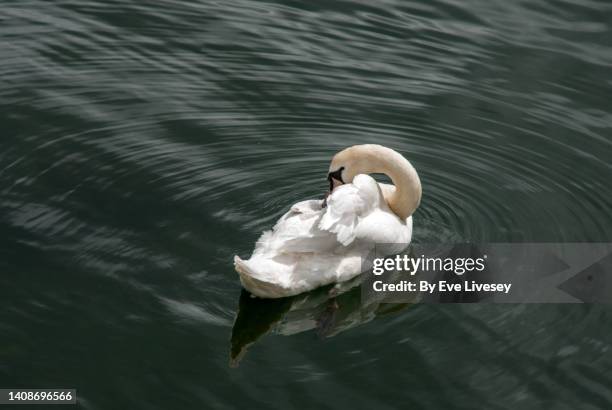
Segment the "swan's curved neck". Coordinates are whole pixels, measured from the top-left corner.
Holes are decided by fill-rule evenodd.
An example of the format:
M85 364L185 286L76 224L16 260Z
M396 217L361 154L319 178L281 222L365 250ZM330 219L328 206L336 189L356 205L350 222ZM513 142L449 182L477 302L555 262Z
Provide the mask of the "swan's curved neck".
M391 149L379 145L369 144L364 147L364 154L367 165L365 165L368 173L385 173L392 181L395 189L390 195L385 198L391 210L403 220L413 214L419 205L421 199L422 191L421 183L418 174L412 165L402 155Z

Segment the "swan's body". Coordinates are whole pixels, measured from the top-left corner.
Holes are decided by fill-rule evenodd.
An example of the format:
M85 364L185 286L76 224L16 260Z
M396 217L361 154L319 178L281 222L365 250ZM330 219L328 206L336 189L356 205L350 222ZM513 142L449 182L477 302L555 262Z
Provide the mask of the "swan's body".
M279 220L273 229L262 234L250 259L243 260L236 256L234 262L243 286L253 294L260 297L275 298L295 295L324 285L349 280L363 271L362 261L367 254L373 250L374 244L399 244L391 251L399 252L412 240L412 214L420 199L420 183L414 169L401 155L389 149L376 145L363 145L349 148L336 155L330 167L330 175L339 171L339 177L343 184L336 187L330 176L331 191L324 209L320 200L308 200L297 203ZM366 174L370 172L387 172L396 185L398 181L411 184L412 194L417 193L419 198L408 198L407 187L379 184ZM381 164L387 165L386 169L381 170Z

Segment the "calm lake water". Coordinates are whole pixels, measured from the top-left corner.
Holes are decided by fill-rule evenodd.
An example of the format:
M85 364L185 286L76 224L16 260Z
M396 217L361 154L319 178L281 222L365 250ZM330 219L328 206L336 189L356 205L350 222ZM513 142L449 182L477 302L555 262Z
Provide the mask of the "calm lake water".
M351 144L375 142L397 149L416 165L425 193L415 217L415 242L611 241L612 237L612 4L607 0L527 1L478 0L460 1L192 1L4 0L0 12L0 387L77 388L80 409L376 408L447 409L612 409L612 307L601 305L395 305L363 306L354 290L340 296L335 314L321 292L285 301L262 302L243 295L232 262L234 253L248 258L256 238L296 201L324 195L328 163L333 153Z

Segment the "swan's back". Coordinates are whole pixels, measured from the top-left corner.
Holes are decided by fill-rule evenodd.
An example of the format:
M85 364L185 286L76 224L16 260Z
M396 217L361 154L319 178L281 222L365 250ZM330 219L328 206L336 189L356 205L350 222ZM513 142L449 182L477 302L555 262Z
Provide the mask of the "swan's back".
M339 185L328 198L326 208L321 208L321 201L305 201L295 204L277 223L273 229L262 234L250 259L243 260L236 256L234 262L244 287L257 296L270 298L295 295L327 284L349 280L362 272L362 259L373 247L375 243L409 243L412 232L412 217L403 222L390 210L385 201L382 189L374 179L367 175L357 175L352 184Z

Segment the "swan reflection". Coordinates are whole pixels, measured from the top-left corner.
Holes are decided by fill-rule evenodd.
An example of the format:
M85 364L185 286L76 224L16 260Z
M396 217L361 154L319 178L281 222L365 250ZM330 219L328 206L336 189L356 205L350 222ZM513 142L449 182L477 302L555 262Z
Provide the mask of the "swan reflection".
M331 337L349 329L368 322L380 315L398 311L406 307L411 303L395 304L382 303L383 296L375 293L362 294L361 287L365 273L352 280L335 286L323 287L304 294L280 299L263 299L252 297L250 293L243 289L239 299L238 313L232 329L230 353L230 366L237 366L246 353L249 346L268 333L288 336L312 330L321 338Z

